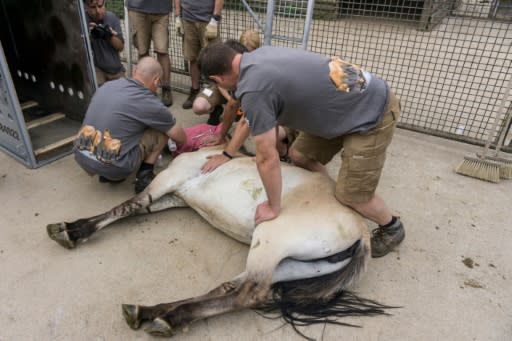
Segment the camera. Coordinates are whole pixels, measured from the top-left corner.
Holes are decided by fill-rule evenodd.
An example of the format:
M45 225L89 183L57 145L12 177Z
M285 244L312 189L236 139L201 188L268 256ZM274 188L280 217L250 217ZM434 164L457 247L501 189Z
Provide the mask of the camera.
M107 40L111 38L112 36L111 29L109 25L97 24L98 25L94 26L90 33L91 33L91 36L95 39L100 39Z

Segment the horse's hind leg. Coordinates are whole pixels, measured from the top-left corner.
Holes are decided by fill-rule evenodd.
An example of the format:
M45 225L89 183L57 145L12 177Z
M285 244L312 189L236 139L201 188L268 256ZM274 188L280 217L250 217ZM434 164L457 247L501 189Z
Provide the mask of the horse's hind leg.
M221 285L204 295L170 303L164 303L153 306L143 306L128 304L123 304L122 307L123 314L128 325L133 329L138 329L143 321L150 321L166 313L181 304L190 303L200 301L205 299L224 295L230 292L240 285L240 283L246 278L246 273L242 273L230 281L222 283Z
M143 321L152 321L145 331L153 335L162 336L170 336L174 334L177 328L187 328L192 322L209 317L236 310L256 307L266 302L269 290L269 286L262 286L253 281L249 281L244 278L240 278L225 283L205 295L185 300L148 307L129 305L123 305L123 314L128 324L134 329L138 328Z

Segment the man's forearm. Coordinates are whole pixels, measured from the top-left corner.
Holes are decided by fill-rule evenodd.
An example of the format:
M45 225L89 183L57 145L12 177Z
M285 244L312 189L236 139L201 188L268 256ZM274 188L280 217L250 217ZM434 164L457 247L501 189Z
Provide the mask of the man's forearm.
M248 126L245 122L240 121L236 128L232 137L225 149L225 151L230 155L235 155L249 136L250 134L250 130Z
M281 208L281 202L282 182L280 164L279 156L277 151L272 151L272 157L267 159L259 160L257 159L257 167L267 195L268 200L270 207L278 213Z

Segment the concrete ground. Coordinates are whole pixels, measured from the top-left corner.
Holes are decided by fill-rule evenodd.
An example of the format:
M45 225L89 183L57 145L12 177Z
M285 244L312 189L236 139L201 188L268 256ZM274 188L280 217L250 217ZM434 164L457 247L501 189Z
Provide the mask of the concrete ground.
M84 174L70 155L36 170L28 169L7 155L0 152L0 191L2 206L0 218L0 327L0 340L148 340L155 339L141 330L133 331L125 323L121 313L121 303L149 305L177 300L201 294L242 272L248 249L210 226L191 209L184 208L125 219L98 233L86 243L73 250L64 249L48 238L45 227L49 223L68 221L101 213L134 195L131 180L119 185L102 184ZM403 307L393 311L391 316L345 319L363 328L318 325L301 329L312 338L329 340L512 340L512 212L512 180L494 184L453 173L453 168L464 156L479 151L476 147L399 129L389 150L389 156L378 191L394 212L402 217L408 234L399 249L385 257L371 261L366 275L355 289L361 296ZM188 332L176 335L175 340L301 340L290 326L283 326L281 321L265 319L253 311L247 310L212 318L193 324ZM175 103L171 108L186 126L206 120L180 108L185 95L175 93ZM329 166L333 177L340 162L337 158Z

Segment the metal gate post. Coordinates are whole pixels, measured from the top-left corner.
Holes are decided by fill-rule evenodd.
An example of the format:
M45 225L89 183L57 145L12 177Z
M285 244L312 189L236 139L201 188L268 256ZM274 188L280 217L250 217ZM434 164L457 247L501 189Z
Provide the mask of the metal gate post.
M275 6L274 0L269 0L267 3L267 9L265 26L264 33L264 45L271 45L271 43L273 35L272 33L273 23L274 10Z
M308 45L309 35L312 21L313 13L315 2L315 0L308 0L308 4L307 8L305 24L304 23L304 28L302 44L302 48L307 51Z

